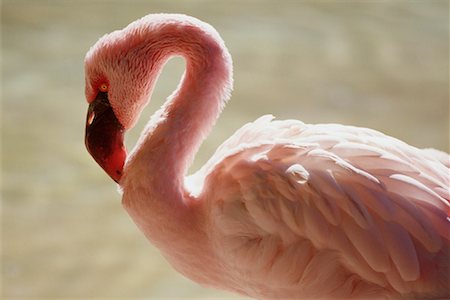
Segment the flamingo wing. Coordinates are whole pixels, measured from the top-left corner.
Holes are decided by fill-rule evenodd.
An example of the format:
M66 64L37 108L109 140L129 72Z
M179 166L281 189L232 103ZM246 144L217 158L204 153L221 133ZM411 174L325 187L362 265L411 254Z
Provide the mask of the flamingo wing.
M211 227L210 238L231 277L239 279L237 289L249 288L264 295L270 289L275 297L288 294L309 296L332 295L340 297L377 295L383 290L393 294L431 293L448 289L444 273L448 271L449 227L449 169L430 154L373 130L332 124L318 125L307 125L297 121L273 121L272 117L266 116L243 127L219 149L203 170L205 187L201 195L209 205Z

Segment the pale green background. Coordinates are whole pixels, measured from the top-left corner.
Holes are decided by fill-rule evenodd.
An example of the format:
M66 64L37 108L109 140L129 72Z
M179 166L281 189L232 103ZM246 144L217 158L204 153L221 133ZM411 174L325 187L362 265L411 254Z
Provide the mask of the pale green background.
M198 298L234 297L221 292L202 288L174 272L157 251L143 237L123 210L114 184L90 158L84 148L83 136L86 106L84 98L83 58L89 47L103 34L122 27L150 12L180 12L192 15L212 24L221 34L234 58L235 88L232 99L198 156L194 168L202 164L218 145L239 127L263 114L271 113L280 118L297 118L309 123L334 122L375 128L419 147L433 147L448 151L448 118L449 18L448 1L183 1L25 1L9 0L2 3L2 277L4 299L118 298L116 299L181 297ZM136 129L131 132L127 142L131 146L150 115L177 84L183 65L179 59L169 63L157 85L153 100Z

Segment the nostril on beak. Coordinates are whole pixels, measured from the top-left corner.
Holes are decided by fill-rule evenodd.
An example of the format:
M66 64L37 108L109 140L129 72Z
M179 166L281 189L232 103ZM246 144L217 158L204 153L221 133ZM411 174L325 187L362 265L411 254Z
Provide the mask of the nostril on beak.
M95 117L95 112L93 111L88 115L88 118L87 123L89 127L92 123Z

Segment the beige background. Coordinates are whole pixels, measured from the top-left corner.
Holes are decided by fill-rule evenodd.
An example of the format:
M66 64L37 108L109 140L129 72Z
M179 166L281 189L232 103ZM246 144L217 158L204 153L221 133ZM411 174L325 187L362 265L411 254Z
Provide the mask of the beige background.
M113 298L204 298L235 297L229 294L203 288L175 273L155 249L143 237L123 210L115 186L88 155L84 148L83 137L86 106L83 93L83 58L89 47L103 34L122 27L145 14L153 12L180 12L190 14L210 23L220 32L233 56L235 69L235 89L232 99L208 140L204 143L193 168L200 166L221 142L243 124L267 113L272 113L279 118L297 118L309 123L334 122L375 128L419 147L433 147L448 151L448 112L449 24L448 1L199 1L93 1L31 1L4 0L2 4L2 201L2 298L9 299ZM178 59L169 63L157 85L152 102L136 129L129 134L127 144L131 146L150 115L177 84L182 71L182 62Z

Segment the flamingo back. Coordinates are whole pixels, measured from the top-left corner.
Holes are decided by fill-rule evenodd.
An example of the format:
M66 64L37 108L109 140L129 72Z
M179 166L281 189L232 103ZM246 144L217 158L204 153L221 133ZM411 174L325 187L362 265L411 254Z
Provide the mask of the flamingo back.
M394 297L408 295L408 297L441 296L450 291L447 276L449 270L449 169L433 153L418 149L374 130L334 124L310 125L294 120L276 121L270 116L265 116L240 129L218 149L209 162L194 177L204 185L198 196L204 200L210 212L210 239L217 256L222 259L226 276L237 280L230 288L241 291L245 288L250 296L276 298L281 295L313 297L331 296L338 297L373 297L383 295Z

